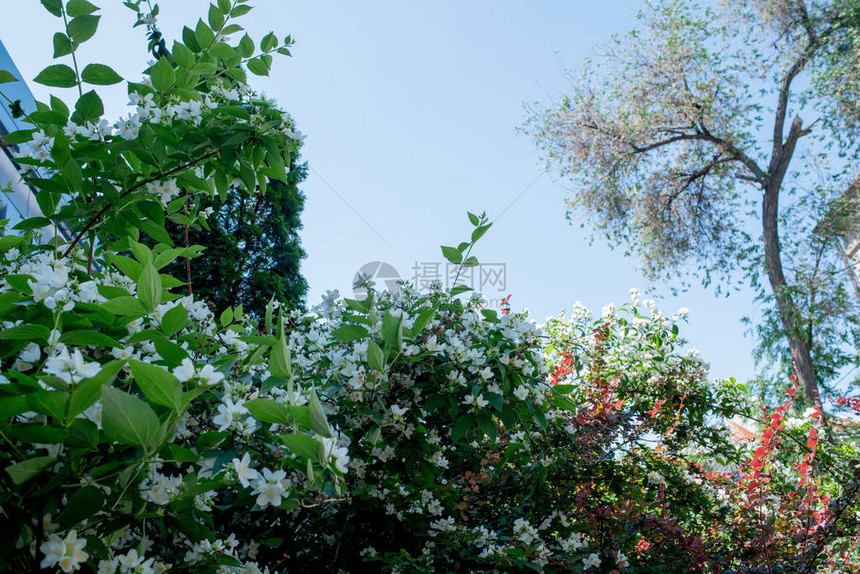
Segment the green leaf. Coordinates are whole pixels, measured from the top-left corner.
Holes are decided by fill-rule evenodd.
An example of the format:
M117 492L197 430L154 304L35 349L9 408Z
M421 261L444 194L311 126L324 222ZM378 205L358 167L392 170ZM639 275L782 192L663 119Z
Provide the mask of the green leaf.
M72 41L79 45L85 42L93 36L97 29L100 18L100 16L90 15L83 15L70 20L67 27L67 32Z
M52 221L44 217L33 217L24 219L15 225L12 229L21 230L31 230L52 225Z
M111 313L124 316L142 316L147 314L147 310L141 302L137 298L129 296L122 296L111 299L99 306Z
M66 420L67 424L93 404L101 395L102 387L111 384L125 365L125 360L114 360L102 366L98 374L80 382L70 397L68 413Z
M179 366L183 360L190 357L187 351L181 346L166 339L154 339L154 345L159 355L163 358L165 363L172 367Z
M25 340L42 342L46 342L50 334L50 330L46 327L42 325L29 324L25 324L0 330L0 339L13 340Z
M253 399L243 404L251 414L257 419L263 422L273 424L289 424L291 417L290 412L286 406L280 403L270 399Z
M154 310L161 302L162 294L163 290L160 276L152 263L148 262L143 268L139 279L137 283L137 291L138 297L148 311Z
M308 404L310 416L311 428L319 435L327 438L331 438L332 434L324 412L317 396L315 388L311 388L309 395Z
M58 444L64 442L68 436L68 432L63 429L39 423L34 424L17 424L11 425L8 432L11 437L21 442L31 444Z
M93 89L83 94L78 100L75 105L75 110L80 115L82 120L87 121L94 121L99 119L104 113L104 106L102 100Z
M487 412L479 412L476 418L479 430L493 441L497 438L498 426L493 420L492 415Z
M402 347L403 336L402 321L402 317L393 315L387 311L383 317L381 330L384 341L392 349L399 353Z
M495 393L488 392L485 396L489 404L499 412L502 412L504 405L504 400L502 395Z
M233 322L234 317L232 308L228 307L221 313L220 320L221 325L225 328Z
M160 92L166 92L174 84L175 78L175 74L173 68L166 58L162 56L155 65L151 67L149 72L152 82L154 88Z
M261 51L265 52L269 52L273 50L278 44L278 40L274 33L270 32L262 38L260 45Z
M225 20L225 16L223 12L214 4L210 4L208 12L208 20L209 24L213 30L220 30L223 25Z
M472 231L471 238L472 243L476 242L489 230L492 224L490 223L479 227Z
M185 45L179 42L173 42L172 53L175 60L180 67L184 69L190 69L194 64L195 60L193 52Z
M58 31L53 37L53 45L54 49L52 57L57 58L73 53L73 47L71 41L67 35Z
M22 395L16 396L4 396L2 401L0 401L0 419L5 419L29 411L30 407L26 396Z
M139 398L123 391L110 387L104 387L102 391L103 411L103 427L105 435L110 439L122 443L140 447L149 452L153 451L161 431L161 425L155 413L147 403Z
M14 485L20 485L25 483L53 465L57 461L56 457L44 456L40 456L6 467L5 470L10 476Z
M385 357L383 351L376 342L371 340L372 341L368 341L367 357L368 361L368 366L372 369L381 372L385 372Z
M86 0L68 0L66 7L66 11L69 16L73 18L90 14L100 9L99 8Z
M110 348L118 348L122 346L120 343L111 337L101 332L89 330L78 330L76 331L69 331L63 334L60 338L60 342L70 345L82 346L93 345Z
M422 311L418 316L413 324L412 331L413 338L416 338L426 325L430 323L435 318L436 312L436 308L430 308Z
M237 49L239 55L243 58L248 58L253 55L255 50L255 46L253 41L247 33L240 40Z
M69 109L67 105L60 99L52 95L50 98L50 102L52 110L67 120L68 120L69 116Z
M269 69L265 62L259 57L249 60L246 64L249 71L258 76L268 76L269 73Z
M229 13L232 7L231 0L218 0L218 7L221 12L225 14Z
M110 67L102 64L93 63L86 66L81 73L82 80L90 84L99 85L112 85L120 82L124 79Z
M81 418L77 418L72 420L69 426L69 435L67 443L71 448L78 449L94 450L98 447L99 437L99 429L95 424L87 419Z
M195 36L202 49L207 49L214 41L215 37L214 32L200 18L195 28Z
M242 16L246 14L252 10L252 6L246 5L239 5L235 6L230 14L234 18Z
M475 267L479 265L479 263L478 259L474 256L471 256L467 258L462 262L462 266L465 268Z
M69 88L77 85L77 78L73 69L65 64L57 64L46 67L34 78L35 82L52 87Z
M10 72L6 70L0 70L0 84L10 83L18 81L20 80Z
M307 459L315 460L321 464L325 464L325 453L323 445L315 439L307 435L301 434L292 434L288 435L280 435L279 437L282 443L297 456Z
M181 407L182 389L179 380L169 372L158 366L135 360L129 360L129 366L134 377L135 382L151 402L170 408L179 413Z
M456 248L448 246L440 246L444 257L450 262L454 264L460 264L463 259L462 253Z
M30 409L38 413L49 415L56 421L61 421L65 420L67 393L62 391L52 391L40 390L28 394L27 399L30 405Z
M454 287L450 290L450 294L452 297L460 294L466 292L473 290L470 286L461 284Z
M226 60L233 58L237 55L235 49L227 44L223 42L217 42L210 47L209 53L218 58Z
M196 462L200 460L200 456L190 449L174 444L168 444L166 448L169 450L172 459L182 462Z
M92 486L85 486L74 491L68 499L59 516L59 522L62 527L68 528L81 522L93 516L100 511L105 502L106 498L105 493L99 488Z
M183 305L178 304L163 315L161 325L162 331L169 337L180 331L186 326L188 319L188 315L187 311Z
M451 440L456 443L463 439L471 429L473 426L476 418L470 414L462 414L455 422L451 432Z
M480 220L478 216L470 212L467 212L468 217L470 221L473 225L477 227L480 223Z
M63 7L62 0L41 0L42 4L48 12L57 17L62 17L62 13Z
M332 332L332 337L342 342L347 342L368 337L369 333L365 328L358 325L345 324L340 326Z
M273 376L283 379L290 379L292 376L292 371L291 354L282 333L280 340L272 346L272 350L270 356L269 369Z

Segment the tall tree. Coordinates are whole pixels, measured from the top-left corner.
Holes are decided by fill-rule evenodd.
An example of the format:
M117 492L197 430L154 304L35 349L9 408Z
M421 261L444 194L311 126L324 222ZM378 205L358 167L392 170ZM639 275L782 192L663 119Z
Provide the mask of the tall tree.
M302 226L300 221L305 199L297 185L306 178L306 167L293 162L286 183L271 180L264 194L258 190L252 195L237 187L230 187L224 200L217 197L202 199L197 211L212 210L204 226L195 225L188 231L187 244L207 246L202 255L192 260L177 261L170 270L176 277L185 277L190 273L191 289L195 295L205 297L217 312L241 304L244 312L257 317L264 316L266 306L271 297L290 308L302 308L308 284L300 272L300 262L305 256L298 233ZM186 241L184 225L167 225L174 232L176 245L183 245Z
M548 164L574 183L569 208L583 212L612 243L630 246L641 258L644 271L650 278L665 277L679 271L699 272L704 283L732 281L739 270L760 287L759 276L767 279L762 294L772 298L781 333L793 353L807 399L821 402L814 357L816 304L808 305L809 288L825 289L840 282L839 276L803 283L812 268L833 270L836 257L825 250L810 264L788 267L785 261L800 258L800 252L785 253L786 239L810 238L818 211L803 210L789 223L785 207L802 205L814 178L824 181L830 197L845 191L851 178L844 157L857 158L860 108L852 95L860 93L857 32L860 10L857 0L761 0L702 5L686 0L655 1L639 17L641 28L611 42L594 62L588 63L569 95L552 108L535 110L525 127L544 153ZM800 141L815 142L800 149Z

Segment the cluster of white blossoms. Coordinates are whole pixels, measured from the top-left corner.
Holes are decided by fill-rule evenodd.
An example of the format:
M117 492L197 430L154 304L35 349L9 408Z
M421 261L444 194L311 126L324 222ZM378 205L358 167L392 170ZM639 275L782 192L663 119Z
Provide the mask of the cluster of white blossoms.
M146 183L146 188L148 192L156 196L161 201L162 205L166 206L175 198L179 195L181 191L174 179L164 180L154 181Z
M26 146L26 151L20 154L21 157L28 157L40 161L45 161L49 159L54 142L54 138L47 135L43 129L39 129L32 134L32 139Z
M57 567L63 572L68 573L78 570L88 557L88 553L83 550L87 543L86 539L78 538L76 530L70 530L64 539L55 534L50 536L40 547L40 551L45 555L40 565L42 569Z
M78 124L72 121L67 122L62 132L74 142L79 138L91 141L103 141L112 136L115 125L109 123L107 119L102 119L97 122L85 122L82 124Z

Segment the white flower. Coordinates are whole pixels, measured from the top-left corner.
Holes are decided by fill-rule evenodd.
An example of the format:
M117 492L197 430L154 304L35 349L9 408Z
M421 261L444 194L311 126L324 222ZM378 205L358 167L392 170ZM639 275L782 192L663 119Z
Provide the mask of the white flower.
M587 570L592 567L596 567L600 565L601 561L597 553L592 553L587 557L583 559L583 568Z
M282 470L274 472L267 468L262 470L262 478L258 478L254 484L253 494L259 494L255 502L262 508L268 505L279 506L282 501L282 496L286 494L291 482L286 477L286 473Z
M399 407L401 406L395 404L390 407L390 409L393 415L397 417L402 417L407 411L408 413L408 408L406 407Z
M64 572L68 573L78 570L81 564L85 562L88 556L88 554L82 550L86 545L86 539L78 539L76 530L72 530L67 535L65 539L61 539L58 535L53 535L45 542L39 548L45 556L40 565L42 569L57 566Z
M218 414L213 419L213 423L219 425L219 431L224 431L230 427L234 421L234 416L248 413L241 400L237 403L234 404L230 397L224 397L223 401L218 408Z
M98 569L97 574L117 574L118 560L119 559L115 558L110 560L104 560L100 561Z
M521 400L525 400L529 395L529 390L523 385L519 385L515 391L514 390L514 395Z
M249 453L246 452L242 459L233 458L232 463L237 474L237 478L244 488L250 486L250 481L256 480L260 474L256 470L250 467L250 463L251 461Z
M139 114L130 114L127 118L119 120L115 125L119 136L126 140L132 140L137 138L139 134L139 130L141 126L141 118Z
M200 378L202 383L210 385L214 385L224 379L224 375L216 370L211 364L207 364L199 371L198 375Z
M334 458L337 470L345 474L348 469L347 465L349 464L348 448L344 446L337 446L335 439L323 437L320 438L323 445L326 458Z
M113 348L111 351L111 355L117 359L122 360L131 358L135 356L135 349L131 346L127 346L122 348Z
M147 190L151 193L159 197L163 205L167 206L170 201L179 195L180 191L174 179L166 181L150 182L146 184Z
M81 413L81 415L95 424L100 429L102 428L103 416L103 402L98 401Z
M181 382L186 382L192 379L196 374L195 364L188 358L184 358L181 364L173 369L173 375Z
M131 549L127 554L118 556L118 561L121 568L122 572L132 572L138 574L154 574L153 566L154 558L144 559L144 555L138 555L137 549Z
M47 359L44 368L45 372L56 375L59 378L70 384L77 382L81 379L95 376L101 370L101 366L97 363L93 362L89 363L85 362L80 350L76 349L70 354L67 347L64 346L59 353Z
M25 363L32 364L36 362L40 359L41 355L41 349L38 344L30 343L19 353L18 358L21 362Z

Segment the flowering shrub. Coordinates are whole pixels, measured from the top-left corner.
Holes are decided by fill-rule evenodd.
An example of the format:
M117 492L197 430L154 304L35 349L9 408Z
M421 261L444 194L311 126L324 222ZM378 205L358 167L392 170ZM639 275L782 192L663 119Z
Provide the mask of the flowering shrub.
M0 530L0 568L11 571L124 572L451 571L639 572L857 571L857 469L844 464L852 447L821 442L820 416L790 417L790 401L769 417L753 411L741 385L708 381L702 360L680 350L679 325L684 315L665 317L651 301L607 308L596 321L580 306L539 328L506 298L502 313L482 308L479 296L458 300L458 291L369 293L363 302L330 295L311 314L285 309L272 300L258 322L233 306L216 317L205 302L179 293L184 283L160 271L178 258L197 258L202 247L173 244L163 224L199 221L196 200L234 186L254 195L282 176L301 141L290 118L247 87L245 72L268 73L272 52L289 53L271 34L262 39L260 56L248 36L231 45L225 35L241 31L233 21L250 9L242 0L221 0L168 51L153 26L158 7L145 14L131 1L159 56L142 83L128 83L134 112L116 124L106 121L96 92L80 92L73 112L56 96L27 117L35 128L9 134L44 214L17 226L24 234L0 236ZM95 32L97 8L85 0L42 0L48 11L62 19L57 56L69 55ZM121 81L108 67L91 63L81 71L56 63L35 79L60 88ZM748 447L731 441L720 420L738 414L764 421L761 442ZM477 264L471 248L491 226L485 215L468 214L473 227L470 241L442 249L447 260L464 267ZM55 232L48 243L34 241L45 227ZM789 448L800 432L801 455Z

